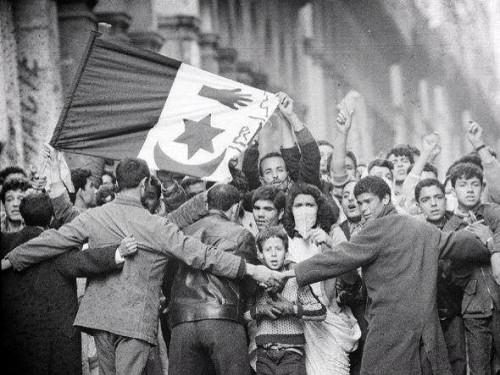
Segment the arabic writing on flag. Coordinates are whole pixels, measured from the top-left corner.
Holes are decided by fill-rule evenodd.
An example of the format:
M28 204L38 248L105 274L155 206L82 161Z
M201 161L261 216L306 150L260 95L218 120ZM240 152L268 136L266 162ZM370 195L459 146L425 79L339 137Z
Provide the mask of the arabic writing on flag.
M277 100L274 95L213 74L152 52L132 47L122 42L98 37L93 34L79 67L51 141L52 146L60 150L118 160L128 156L136 156L146 160L152 170L163 169L219 182L230 175L227 164L230 159L242 152L259 129L271 116L277 105Z

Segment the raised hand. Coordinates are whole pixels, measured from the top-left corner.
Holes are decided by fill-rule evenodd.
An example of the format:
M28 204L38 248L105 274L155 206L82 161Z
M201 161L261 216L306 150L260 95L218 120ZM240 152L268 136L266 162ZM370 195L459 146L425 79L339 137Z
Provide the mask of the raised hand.
M469 126L466 133L466 137L475 149L476 148L484 144L483 135L483 130L481 126L477 123L470 120L469 125Z
M120 246L116 250L120 253L121 257L125 258L137 253L137 244L133 236L134 235L129 235L122 240Z
M275 94L277 96L279 101L278 106L278 107L282 113L286 116L291 116L294 112L294 102L292 98L287 94L283 92L279 92Z
M215 100L223 105L235 110L240 109L236 106L242 107L246 107L248 104L253 102L250 94L242 94L240 88L232 89L233 90L225 89L218 89L208 86L204 85L200 90L198 94L200 96Z
M339 133L346 135L349 133L352 124L352 120L354 112L354 110L347 109L347 105L343 104L338 107L339 111L337 115L335 123L336 129Z
M423 155L426 155L428 160L432 160L433 159L440 153L442 149L440 143L440 137L438 133L436 132L431 132L433 133L427 135L423 137L422 142L423 147L422 152Z

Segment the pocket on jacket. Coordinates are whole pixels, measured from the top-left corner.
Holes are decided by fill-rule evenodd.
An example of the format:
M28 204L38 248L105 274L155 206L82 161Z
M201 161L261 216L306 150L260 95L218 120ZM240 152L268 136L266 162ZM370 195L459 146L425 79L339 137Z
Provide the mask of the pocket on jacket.
M474 280L469 280L464 290L462 305L462 314L464 314L467 312L474 312L472 311L468 311L469 307L474 299L477 289L478 280L472 279Z

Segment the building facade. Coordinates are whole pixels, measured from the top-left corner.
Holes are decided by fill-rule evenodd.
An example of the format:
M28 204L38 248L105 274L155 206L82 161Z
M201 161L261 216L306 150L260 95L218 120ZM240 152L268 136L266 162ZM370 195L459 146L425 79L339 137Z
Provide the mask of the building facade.
M67 91L91 30L97 29L100 22L111 25L103 31L138 46L175 58L204 69L272 92L286 91L295 99L297 110L318 139L330 139L337 105L345 99L356 111L350 142L360 160L365 161L399 143L409 143L419 146L423 135L433 130L440 132L444 151L437 161L441 170L470 148L464 140L464 126L471 118L483 125L490 147L500 149L500 2L493 0L432 1L428 0L61 0L0 1L0 116L1 164L40 165L42 145L49 140L58 118ZM93 167L96 174L102 169L103 161L70 155L70 165L83 164Z

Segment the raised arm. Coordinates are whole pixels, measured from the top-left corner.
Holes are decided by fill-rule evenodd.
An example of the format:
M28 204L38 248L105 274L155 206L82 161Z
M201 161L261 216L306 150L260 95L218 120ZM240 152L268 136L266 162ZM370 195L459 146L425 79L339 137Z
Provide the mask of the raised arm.
M296 147L290 132L294 132L300 154L298 175L291 173L291 177L296 181L300 181L312 184L318 187L321 185L319 168L321 156L316 142L310 131L302 122L294 111L294 101L285 93L281 92L277 94L279 101L279 108L286 120L288 126L283 126L283 156L286 160L285 155L290 159L296 154ZM292 164L297 164L292 160L287 163L287 166L291 172Z
M493 156L483 140L483 129L477 122L470 122L469 128L467 130L466 136L468 140L477 152L481 160L484 171L484 176L488 191L489 199L496 204L500 204L500 162Z
M352 123L352 119L354 111L347 108L345 104L344 104L339 107L339 111L335 121L335 135L332 141L334 147L333 150L330 172L334 186L341 187L347 183L349 179L349 176L345 168L345 161L347 149L347 139Z
M415 188L420 179L426 163L430 163L441 151L441 146L439 140L439 135L435 132L423 137L423 142L421 156L418 158L408 176L403 183L403 188L404 200L407 211L415 202L415 193L414 195Z

